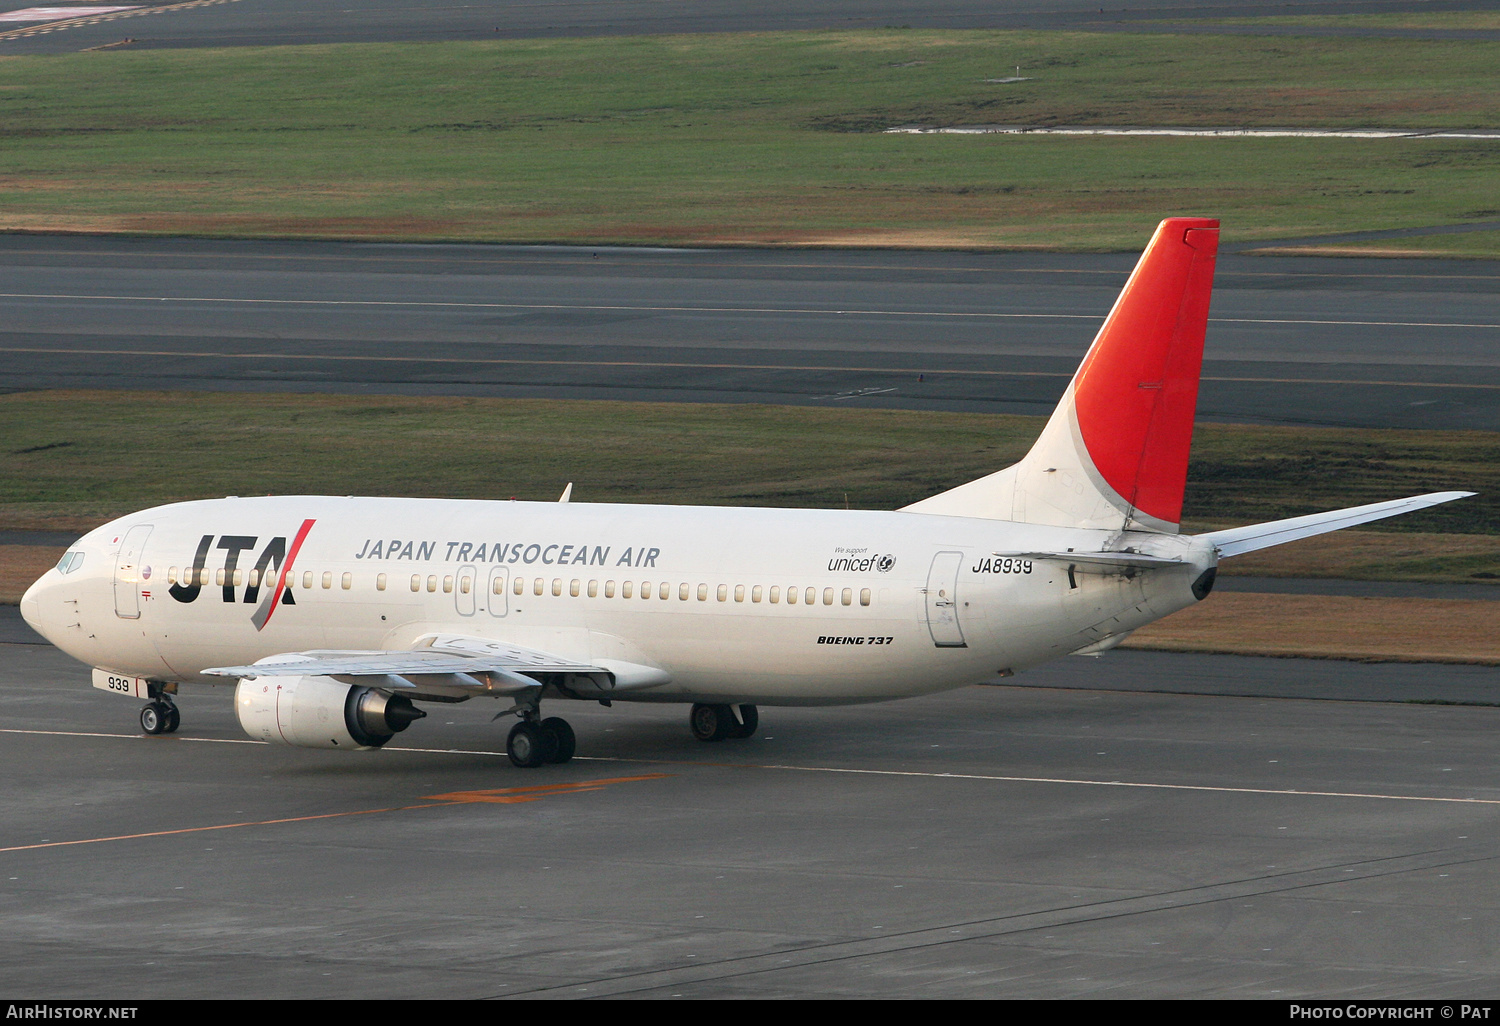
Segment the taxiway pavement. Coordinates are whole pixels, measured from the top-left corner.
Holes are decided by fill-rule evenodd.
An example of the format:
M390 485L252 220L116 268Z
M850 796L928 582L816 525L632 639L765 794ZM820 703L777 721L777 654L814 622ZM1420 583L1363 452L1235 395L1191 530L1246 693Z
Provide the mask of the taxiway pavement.
M259 242L10 235L0 237L0 388L221 389L856 405L1039 414L1049 413L1128 274L1135 255L985 254L947 252L714 250ZM1227 254L1220 260L1199 405L1200 419L1285 424L1500 430L1500 262L1247 257Z
M1493 670L1118 652L1022 674L1014 687L977 687L907 702L837 709L763 710L760 737L708 746L690 738L682 709L553 703L578 728L580 757L567 766L515 771L501 754L503 729L479 703L438 710L378 754L287 750L250 742L235 727L228 690L186 695L180 735L146 739L134 731L135 704L89 688L86 670L46 645L0 645L0 911L0 989L34 998L311 997L1059 997L1472 998L1494 995L1500 976L1494 930L1500 898L1500 773L1492 753L1500 712L1493 702Z

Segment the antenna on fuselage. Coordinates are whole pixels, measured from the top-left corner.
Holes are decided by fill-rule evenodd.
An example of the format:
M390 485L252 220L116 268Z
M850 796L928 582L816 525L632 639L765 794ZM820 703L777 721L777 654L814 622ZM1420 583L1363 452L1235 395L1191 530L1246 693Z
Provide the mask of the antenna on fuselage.
M571 494L573 487L573 483L569 482L563 491L561 496L557 502L566 503L570 501Z

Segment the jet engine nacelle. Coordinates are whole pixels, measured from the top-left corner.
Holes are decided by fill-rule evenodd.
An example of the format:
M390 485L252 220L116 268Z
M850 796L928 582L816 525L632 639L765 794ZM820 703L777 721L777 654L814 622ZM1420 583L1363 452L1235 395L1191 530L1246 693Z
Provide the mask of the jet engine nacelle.
M353 750L378 748L426 713L416 709L408 698L372 688L343 684L323 676L255 677L241 680L235 692L236 711L242 728L253 739L292 746Z

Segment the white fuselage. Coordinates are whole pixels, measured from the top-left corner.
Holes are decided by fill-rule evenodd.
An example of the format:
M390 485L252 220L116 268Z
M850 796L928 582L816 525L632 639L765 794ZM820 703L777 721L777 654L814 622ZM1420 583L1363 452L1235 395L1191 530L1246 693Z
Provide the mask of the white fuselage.
M1212 547L1187 537L1113 532L896 512L295 496L187 502L139 512L93 531L70 549L83 555L64 571L52 569L27 593L23 613L49 640L82 662L115 672L163 681L214 683L202 670L296 651L402 649L435 630L499 640L583 661L659 667L671 681L619 697L634 700L814 704L887 700L985 681L1115 637L1195 602L1190 585L1216 561ZM1094 551L1127 548L1182 560L1181 566L1134 575L1071 572L1064 561L997 557L993 553Z

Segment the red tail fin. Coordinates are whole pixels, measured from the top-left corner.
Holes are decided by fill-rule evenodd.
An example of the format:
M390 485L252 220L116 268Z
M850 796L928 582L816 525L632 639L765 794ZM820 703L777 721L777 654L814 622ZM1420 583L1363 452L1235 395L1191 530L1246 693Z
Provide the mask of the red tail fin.
M1074 378L1074 396L1080 434L1097 472L1132 508L1171 525L1180 521L1219 232L1218 220L1174 217L1161 223Z
M984 517L1061 526L1177 533L1180 520L1218 238L1218 220L1173 217L1161 223L1036 444L1019 464L906 507L915 512Z

